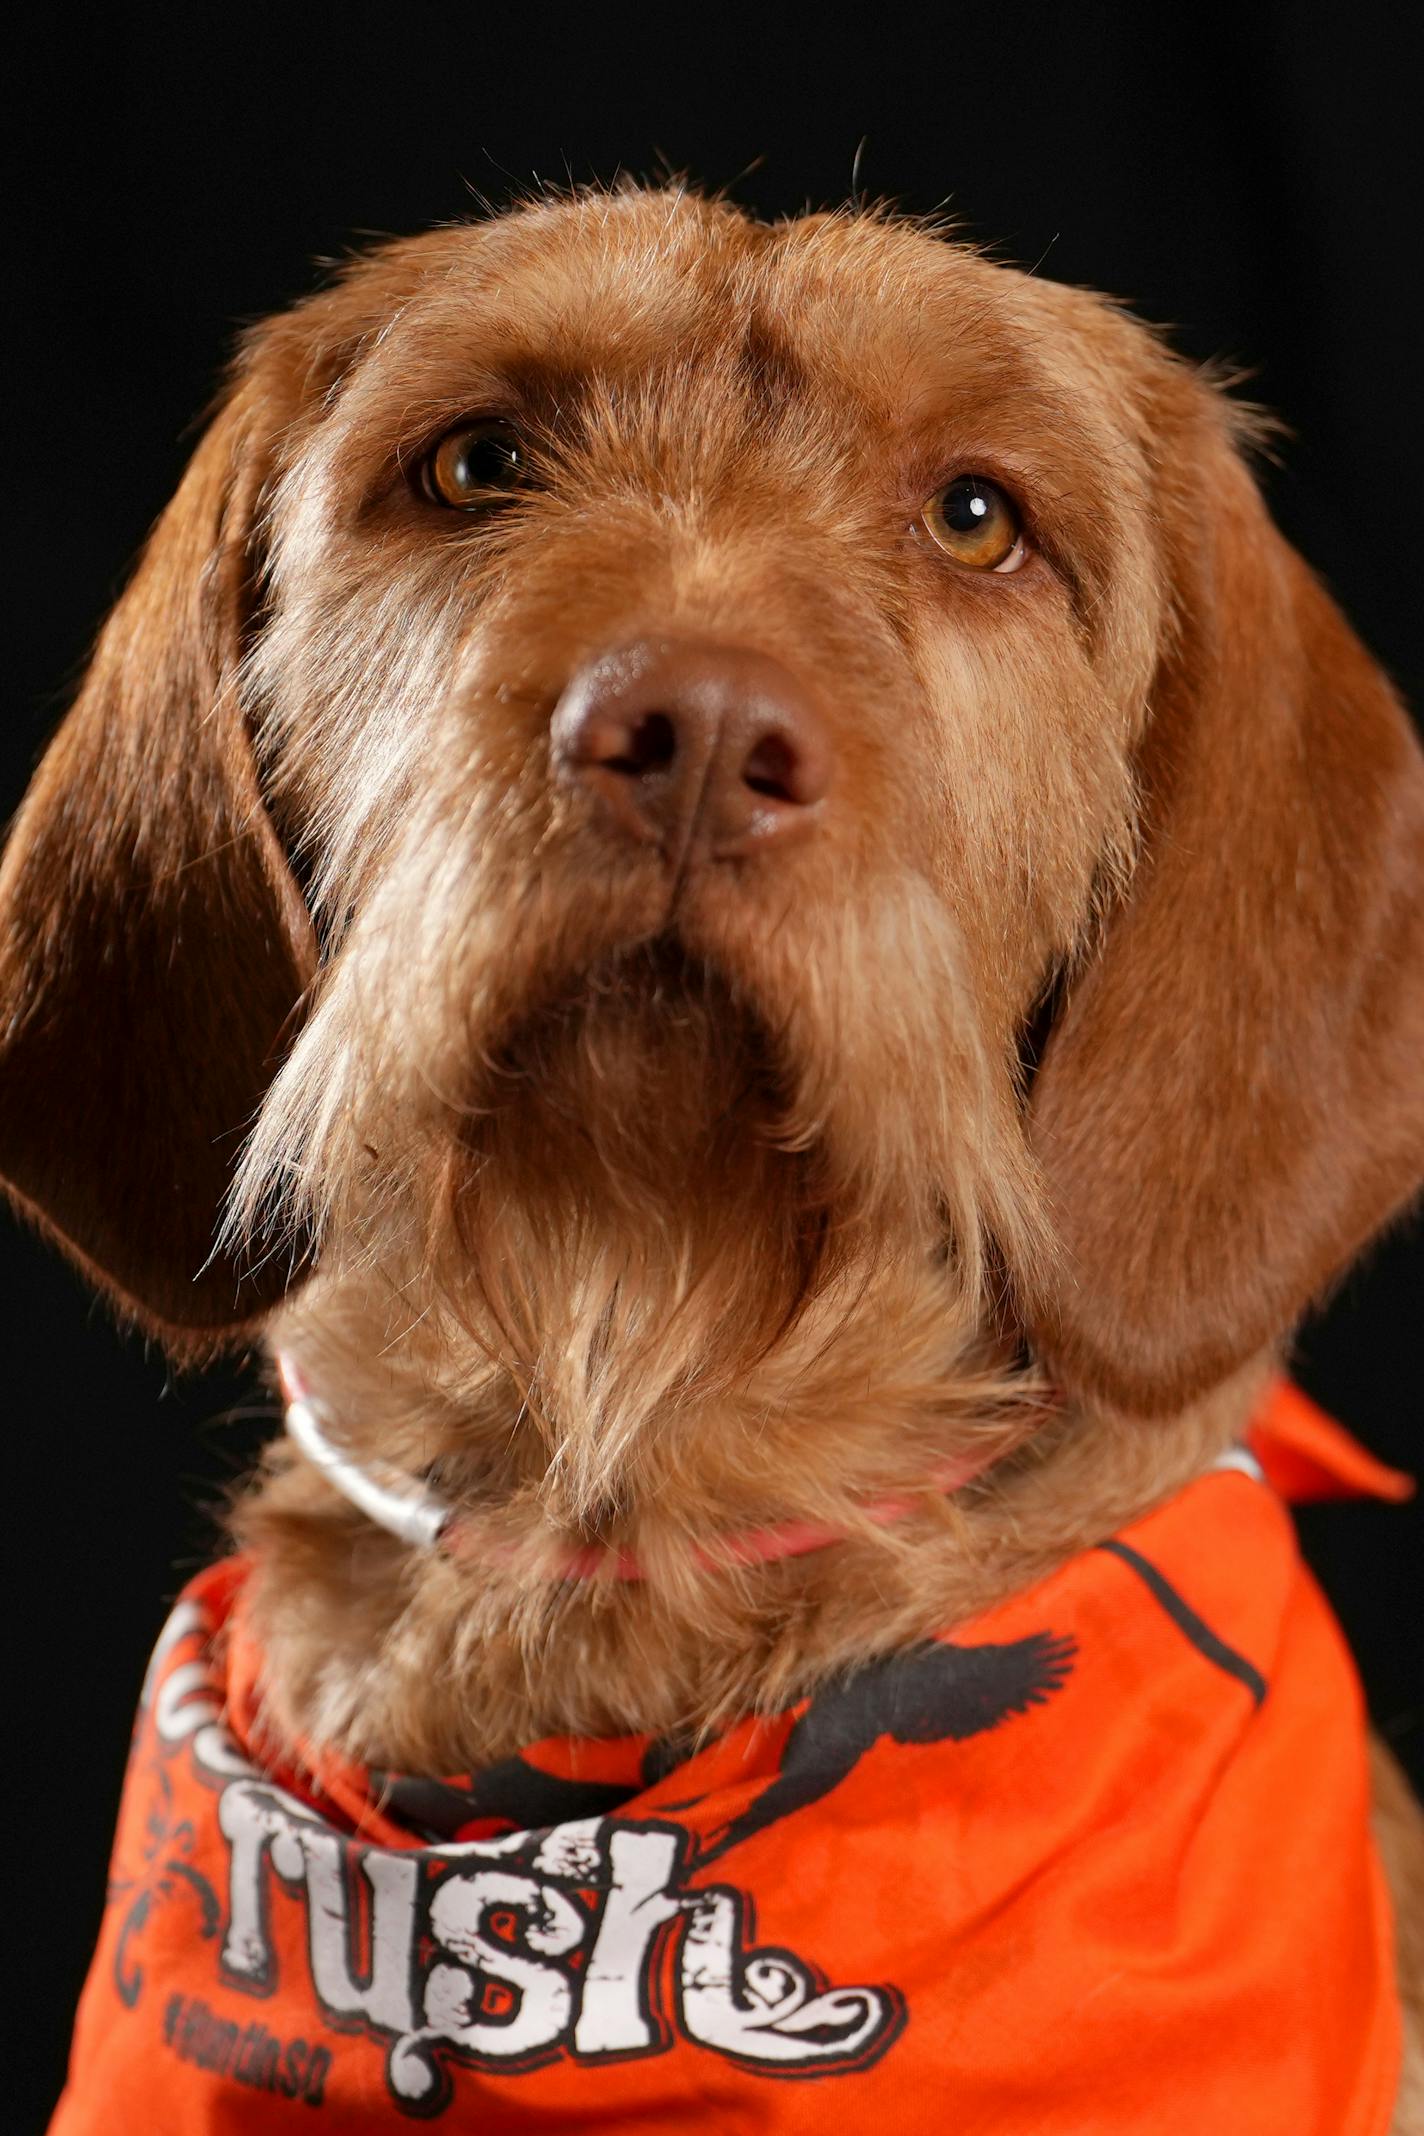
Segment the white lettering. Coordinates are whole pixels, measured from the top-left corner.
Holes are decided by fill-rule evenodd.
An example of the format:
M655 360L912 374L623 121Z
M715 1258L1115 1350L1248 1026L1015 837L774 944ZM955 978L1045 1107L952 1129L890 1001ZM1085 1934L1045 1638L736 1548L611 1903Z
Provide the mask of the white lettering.
M350 1900L342 1858L344 1845L336 1833L308 1827L298 1833L306 1864L310 1958L313 1986L327 2008L344 2017L362 2017L384 2029L405 2033L416 2023L411 2000L411 1933L421 1868L415 1855L374 1848L352 1852L371 1893L370 1981L358 1982L352 1967Z
M661 1925L681 1913L685 1902L667 1891L677 1863L678 1842L674 1833L613 1824L607 1829L611 1881L586 1973L574 2043L579 2054L644 2051L657 2044L643 1992L652 1942Z
M279 1788L244 1778L223 1789L217 1817L230 1849L230 1903L221 1961L233 1983L265 1992L275 1984L276 1957L269 1923L274 1879L306 1906L308 1964L316 1997L330 2018L364 2021L389 2041L388 2078L397 2102L426 2113L438 2110L451 2083L439 2050L509 2065L562 2047L584 2059L653 2052L664 2043L652 1997L659 1932L681 1919L677 1998L682 2030L702 2046L742 2061L787 2067L845 2065L890 2034L899 2010L893 1991L867 1987L821 1989L809 1969L791 1952L745 1948L745 1901L734 1888L679 1889L680 1833L671 1826L591 1819L520 1839L526 1862L516 1868L509 1840L405 1851L356 1845ZM357 1951L353 1878L364 1877L369 1896L369 1962ZM509 1864L466 1869L482 1848ZM604 1893L596 1916L580 1893L591 1887ZM582 1972L565 1962L592 1938ZM421 1976L421 1952L433 1944L438 1955Z
M784 2065L853 2057L893 2021L895 2007L882 1991L870 1988L834 1989L819 1993L810 1972L790 1953L745 1952L742 1945L742 1899L734 1890L716 1887L697 1893L684 1937L680 1980L683 2018L689 2035L705 2045L742 2058Z

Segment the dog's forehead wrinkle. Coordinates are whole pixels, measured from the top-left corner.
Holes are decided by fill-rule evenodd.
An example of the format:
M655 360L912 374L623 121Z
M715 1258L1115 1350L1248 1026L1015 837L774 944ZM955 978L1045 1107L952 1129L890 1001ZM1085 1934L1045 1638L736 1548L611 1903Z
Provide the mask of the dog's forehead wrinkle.
M876 284L806 288L805 261L786 256L748 261L699 257L697 275L655 252L631 260L616 245L589 252L566 236L558 258L545 247L525 262L513 257L491 283L490 262L476 251L466 286L443 285L408 301L367 352L354 388L346 396L350 413L384 384L385 375L445 364L452 376L414 397L405 381L400 389L407 413L426 406L437 416L481 388L481 373L540 376L561 403L573 379L633 380L669 370L678 353L702 345L697 370L705 393L751 358L765 370L773 353L780 383L820 376L823 390L842 389L859 375L874 381L880 396L890 400L927 341L944 361L1004 310L944 278L949 249L918 238L894 294ZM928 307L937 313L932 329L914 322Z

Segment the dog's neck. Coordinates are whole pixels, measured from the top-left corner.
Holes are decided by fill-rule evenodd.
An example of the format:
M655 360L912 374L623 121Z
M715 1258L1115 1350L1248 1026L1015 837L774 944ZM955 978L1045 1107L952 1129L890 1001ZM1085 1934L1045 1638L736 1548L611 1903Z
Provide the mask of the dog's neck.
M1015 1364L1004 1341L987 1338L951 1269L925 1253L851 1258L816 1280L778 1327L759 1290L754 1241L741 1242L749 1271L707 1298L634 1289L620 1277L541 1289L536 1335L497 1353L498 1331L471 1332L471 1315L430 1294L415 1308L403 1289L394 1326L370 1276L319 1278L276 1325L281 1349L354 1461L421 1478L455 1509L471 1557L482 1529L505 1545L522 1531L527 1572L549 1567L549 1552L590 1544L637 1547L771 1518L828 1520L867 1497L926 1484L952 1463L977 1472L1022 1440L1043 1412L1046 1382Z
M534 1419L527 1380L453 1340L434 1305L409 1319L403 1341L377 1343L370 1277L318 1278L276 1327L356 1458L427 1478L461 1510L461 1551L425 1553L385 1533L280 1442L234 1525L256 1558L251 1600L268 1653L268 1717L287 1741L334 1745L380 1766L442 1773L471 1768L550 1733L694 1735L795 1697L824 1674L962 1621L1122 1524L1197 1470L1241 1430L1259 1374L1247 1375L1172 1423L1149 1427L1069 1403L1045 1422L1044 1388L984 1335L941 1264L922 1256L839 1277L770 1341L744 1378L690 1365L665 1399L624 1415L630 1438L590 1491L590 1418L575 1418L567 1443L550 1404ZM845 1539L814 1554L710 1571L697 1547L716 1534L800 1520L837 1529ZM631 1550L646 1574L637 1582L550 1578L569 1549ZM936 1471L956 1456L987 1466L982 1480L948 1497L932 1487ZM915 1499L904 1517L884 1525L865 1518L865 1504L889 1493Z
M364 1465L352 1455L340 1424L291 1353L278 1353L276 1363L287 1434L295 1450L313 1465L346 1501L387 1533L418 1550L438 1550L458 1561L467 1555L491 1556L491 1539L483 1531L482 1508L444 1497L426 1480L406 1474L386 1461ZM851 1531L822 1522L792 1519L752 1528L721 1530L688 1545L691 1562L701 1571L729 1570L806 1555L847 1539ZM867 1498L857 1502L857 1525L883 1526L922 1509L925 1492L948 1496L981 1481L998 1456L992 1443L943 1458L921 1481L920 1490ZM650 1567L633 1547L594 1541L564 1550L549 1563L548 1577L561 1581L600 1579L640 1582L650 1577ZM1039 1412L1038 1429L1046 1425L1059 1401L1052 1395Z

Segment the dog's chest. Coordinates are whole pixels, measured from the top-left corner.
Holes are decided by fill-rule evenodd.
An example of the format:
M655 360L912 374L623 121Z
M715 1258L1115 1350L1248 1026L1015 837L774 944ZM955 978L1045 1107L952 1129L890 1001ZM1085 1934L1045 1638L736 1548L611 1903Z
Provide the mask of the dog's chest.
M1367 1835L1363 1737L1350 1663L1273 1494L1246 1474L1221 1472L954 1637L876 1663L771 1721L749 1722L694 1754L651 1739L543 1742L483 1773L439 1783L328 1765L318 1778L258 1767L246 1733L260 1661L243 1633L241 1560L202 1574L179 1603L154 1659L125 1795L106 1917L55 2132L265 2127L277 2100L308 2102L344 2128L434 2117L447 2127L680 2127L700 2111L741 2127L866 2126L880 2109L989 2129L1199 2131L1210 2111L1239 2127L1248 2090L1269 2083L1276 2126L1383 2129L1398 2046L1388 1919ZM1266 2007L1273 2033L1305 2044L1276 2057L1259 2035Z

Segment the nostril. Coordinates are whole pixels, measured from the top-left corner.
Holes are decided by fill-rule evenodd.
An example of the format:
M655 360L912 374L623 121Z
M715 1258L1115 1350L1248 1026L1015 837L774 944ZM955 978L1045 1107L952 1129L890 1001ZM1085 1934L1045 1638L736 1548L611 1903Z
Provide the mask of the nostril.
M784 732L772 731L761 736L746 757L741 773L742 785L758 795L798 807L807 807L821 797L826 781L823 770L818 764L816 750L804 748L796 738Z
M596 760L603 768L634 777L665 770L673 763L677 752L676 732L673 720L665 712L653 711L623 726L617 737L609 736L610 747L598 753Z
M570 761L592 769L607 770L632 780L671 769L678 755L677 729L673 716L660 710L644 714L615 716L604 713L580 721L571 740L563 744Z
M743 767L742 777L745 785L755 792L776 799L794 801L798 798L795 789L797 755L783 736L769 735L762 738L752 750Z

